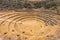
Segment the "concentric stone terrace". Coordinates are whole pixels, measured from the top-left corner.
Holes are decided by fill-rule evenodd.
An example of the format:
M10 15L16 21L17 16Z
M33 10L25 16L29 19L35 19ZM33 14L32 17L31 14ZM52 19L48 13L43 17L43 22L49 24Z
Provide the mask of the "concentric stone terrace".
M59 28L60 24L60 20L58 19L60 19L60 15L56 14L55 14L52 12L42 11L38 11L40 12L1 12L0 15L0 40L56 40L60 39L59 36L60 36L59 32L60 34L60 26Z

